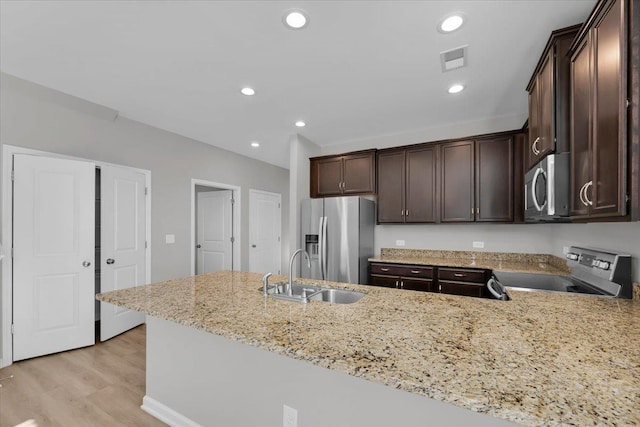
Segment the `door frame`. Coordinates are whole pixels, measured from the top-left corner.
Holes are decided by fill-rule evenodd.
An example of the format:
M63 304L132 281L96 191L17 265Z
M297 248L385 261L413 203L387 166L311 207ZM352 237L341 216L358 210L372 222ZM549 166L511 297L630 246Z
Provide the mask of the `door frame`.
M2 281L0 286L2 306L2 329L0 333L0 341L2 345L2 352L0 356L0 369L13 364L13 345L11 329L13 314L13 270L11 249L13 245L13 203L12 175L13 155L22 154L63 159L85 161L93 163L98 167L105 166L124 168L143 174L145 178L145 184L148 191L146 199L146 219L145 230L147 246L146 251L146 267L145 276L147 284L151 279L151 171L132 167L67 155L4 144L2 148L2 241L6 253L4 258L0 261L2 266Z
M251 210L251 202L253 194L263 194L271 196L277 196L279 200L280 211L279 232L280 235L278 251L277 251L279 263L278 263L280 271L286 271L282 267L282 194L278 193L261 190L249 189L249 210ZM250 240L252 235L251 232L252 223L251 218L251 212L249 212L249 238ZM248 271L251 271L251 252L249 250Z
M232 271L241 271L240 265L241 259L241 187L234 185L214 182L200 179L192 178L190 188L191 195L190 198L191 202L190 253L190 272L192 276L196 274L195 264L196 258L196 222L197 218L196 205L196 185L232 191L232 196L234 201L232 211L232 231L234 239L232 247Z

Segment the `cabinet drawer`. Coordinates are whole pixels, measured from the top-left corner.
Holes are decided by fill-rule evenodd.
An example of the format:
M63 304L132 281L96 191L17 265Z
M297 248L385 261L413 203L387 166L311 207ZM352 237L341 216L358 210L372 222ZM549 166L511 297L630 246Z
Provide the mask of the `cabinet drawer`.
M387 276L381 276L372 274L370 277L370 285L375 286L394 288L396 288L399 282L397 275L393 277Z
M430 292L437 292L438 290L436 285L434 285L433 281L428 279L413 279L401 277L400 282L400 289L410 290Z
M399 266L401 276L406 277L426 278L429 279L433 278L433 267L429 267L412 265Z
M466 296L481 297L483 296L484 289L484 285L470 283L450 281L440 281L439 284L441 293Z
M372 263L370 265L370 274L386 275L399 276L403 267L396 264Z
M485 281L486 274L485 270L466 269L440 268L438 268L438 278L442 280L448 280L462 282L471 282L478 283L484 285Z

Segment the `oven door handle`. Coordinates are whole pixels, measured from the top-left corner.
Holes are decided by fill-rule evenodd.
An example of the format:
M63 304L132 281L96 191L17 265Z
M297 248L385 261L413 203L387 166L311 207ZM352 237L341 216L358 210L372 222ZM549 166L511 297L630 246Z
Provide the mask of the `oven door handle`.
M541 212L545 206L547 202L545 201L541 206L538 201L536 193L537 181L541 175L546 176L544 171L540 166L535 172L532 182L531 189L532 200L535 207L538 212Z
M488 281L486 285L487 288L492 295L497 299L503 300L507 300L509 298L501 284L493 277L488 280ZM500 290L498 291L496 290L496 286Z

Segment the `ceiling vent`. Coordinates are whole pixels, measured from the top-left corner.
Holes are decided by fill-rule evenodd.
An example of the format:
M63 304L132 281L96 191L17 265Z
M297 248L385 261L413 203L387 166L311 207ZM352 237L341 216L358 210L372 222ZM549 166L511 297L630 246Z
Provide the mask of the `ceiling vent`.
M455 69L463 67L467 65L467 51L468 45L467 45L447 51L441 52L440 56L441 60L442 71L445 72Z

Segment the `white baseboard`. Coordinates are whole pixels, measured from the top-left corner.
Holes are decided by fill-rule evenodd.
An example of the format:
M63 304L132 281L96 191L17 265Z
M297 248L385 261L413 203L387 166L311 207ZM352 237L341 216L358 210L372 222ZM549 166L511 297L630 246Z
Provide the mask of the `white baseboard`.
M143 398L143 404L141 405L141 409L158 419L168 424L173 427L202 427L201 425L195 422L158 401L146 395Z

